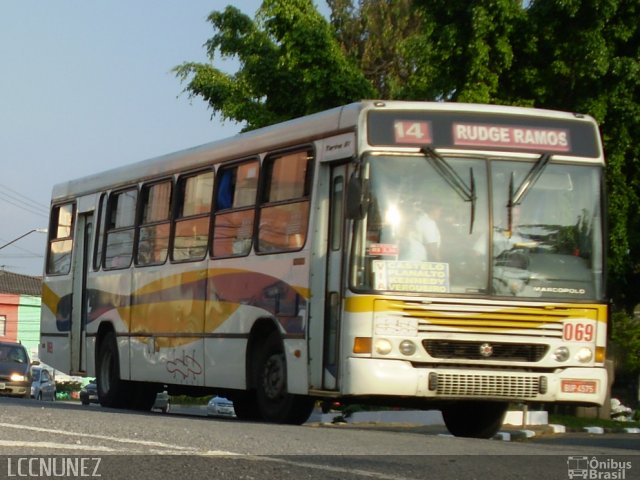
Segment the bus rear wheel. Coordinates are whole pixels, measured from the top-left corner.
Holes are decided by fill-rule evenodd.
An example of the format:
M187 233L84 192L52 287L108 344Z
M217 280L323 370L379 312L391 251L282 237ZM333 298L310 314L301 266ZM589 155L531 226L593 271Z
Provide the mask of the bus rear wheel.
M256 397L258 408L263 420L274 423L297 424L303 424L309 417L314 405L313 399L305 396L290 394L287 388L287 376L286 359L282 342L278 333L271 333L260 350L257 364L256 377Z
M459 437L482 438L492 438L499 430L503 423L508 404L504 402L478 401L463 401L449 404L441 409L445 424L450 433Z
M120 378L119 358L115 333L111 331L106 333L99 345L96 368L96 376L98 396L101 405L106 407L123 408L128 406L129 400L129 392L127 383Z

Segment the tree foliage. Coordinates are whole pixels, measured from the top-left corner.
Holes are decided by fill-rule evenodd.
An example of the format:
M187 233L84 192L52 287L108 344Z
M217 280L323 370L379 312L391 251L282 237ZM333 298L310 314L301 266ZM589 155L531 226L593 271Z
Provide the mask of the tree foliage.
M425 0L326 0L331 9L330 23L319 14L311 0L265 0L253 20L232 6L209 16L215 35L206 43L210 64L187 62L175 68L190 96L203 98L223 118L246 123L247 130L363 98L442 100L524 105L585 113L594 116L601 126L607 162L607 195L609 206L609 291L617 306L630 312L640 299L640 161L640 0ZM229 75L214 65L218 58L237 58L240 69Z
M640 145L636 140L640 132L640 28L637 20L640 14L640 0L536 0L527 11L527 21L520 34L521 50L506 87L511 99L530 99L535 106L587 113L593 116L600 124L607 158L607 187L609 207L609 290L617 305L630 312L640 300L640 286L638 274L640 269L640 227L638 218L640 175Z
M331 21L337 39L345 53L358 65L365 76L375 88L379 98L401 98L406 85L413 76L414 63L404 50L408 41L421 33L424 18L421 11L416 10L412 0L397 0L392 2L379 0L361 0L356 6L352 0L327 0L331 13Z
M426 20L421 34L408 40L410 56L417 59L415 74L408 83L403 97L514 104L578 112L592 115L600 124L607 161L609 292L616 306L629 314L640 301L640 156L640 50L640 0L534 0L526 7L518 0L488 0L449 2L442 0L415 0L415 5L421 9Z
M611 340L613 345L613 355L618 365L618 373L627 378L635 376L640 372L640 319L629 315L623 312L618 312L613 315Z
M359 99L374 96L374 89L357 66L342 51L329 24L317 11L310 0L265 0L258 12L255 21L231 5L221 12L213 12L208 18L214 28L214 35L206 44L207 52L212 64L186 62L174 69L181 81L187 82L186 91L193 97L202 97L222 118L245 123L248 130L333 107ZM213 65L218 54L222 58L235 58L241 67L235 74L228 74Z
M406 53L415 64L414 74L403 90L403 97L468 102L491 103L504 103L501 93L503 75L512 67L515 53L512 45L517 26L522 22L524 11L519 0L484 0L451 2L447 0L415 0L414 3L425 19L422 32L408 41Z

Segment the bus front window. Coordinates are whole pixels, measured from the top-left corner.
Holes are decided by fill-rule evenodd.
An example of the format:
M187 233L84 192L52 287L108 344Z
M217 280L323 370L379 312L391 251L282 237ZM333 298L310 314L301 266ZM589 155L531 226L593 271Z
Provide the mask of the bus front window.
M487 265L486 258L472 247L488 235L487 167L485 160L464 158L446 158L447 165L468 185L473 185L475 201L450 184L450 178L437 170L438 166L423 156L370 156L367 160L366 171L370 200L366 217L360 222L356 237L352 283L357 289L396 291L412 293L472 293L485 292L488 287Z
M451 178L438 170L438 165L423 156L371 155L365 159L364 176L368 186L368 209L365 218L357 222L352 253L351 285L358 290L422 294L491 295L501 297L600 299L603 294L603 259L600 185L602 172L598 167L571 165L550 162L514 206L509 207L513 190L525 180L535 161L515 161L446 157L447 166L467 185L452 185ZM464 190L473 192L474 202Z
M602 172L598 167L559 164L549 164L519 203L508 208L512 185L517 185L525 179L531 165L527 163L498 161L492 164L493 210L492 286L495 294L531 297L559 297L577 299L601 299L604 293L602 289L603 263L600 184ZM512 218L509 230L509 214Z

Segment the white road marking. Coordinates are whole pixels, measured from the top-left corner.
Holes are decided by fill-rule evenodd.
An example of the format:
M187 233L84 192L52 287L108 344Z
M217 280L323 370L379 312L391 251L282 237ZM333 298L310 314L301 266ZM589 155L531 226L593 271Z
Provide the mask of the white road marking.
M202 451L192 447L185 447L177 445L139 439L124 438L78 432L73 432L64 430L60 430L38 427L4 423L0 423L0 427L11 428L22 430L28 430L36 432L53 434L58 435L71 436L75 438L86 438L106 441L124 444L143 445L143 446L197 455ZM233 456L239 454L232 452L212 452L212 454ZM70 446L78 446L78 443Z
M16 441L0 440L0 446L5 447L23 447L43 449L70 450L78 451L78 450L95 452L96 451L108 453L122 452L122 450L118 450L107 447L99 446L91 446L72 444L65 444L49 442L25 441Z
M349 474L384 480L413 480L411 478L358 469L347 468L290 460L283 458L276 458L268 456L262 456L219 450L203 450L192 447L187 447L148 440L124 438L54 429L5 423L0 423L0 427L32 431L36 432L106 441L122 444L142 445L151 448L139 453L166 455L222 456L223 457L241 457L246 460L265 461L306 468L327 472ZM84 445L78 443L68 444L49 442L42 442L10 441L0 440L0 446L13 447L29 447L45 449L95 451L113 454L136 454L128 446L117 449L108 447Z

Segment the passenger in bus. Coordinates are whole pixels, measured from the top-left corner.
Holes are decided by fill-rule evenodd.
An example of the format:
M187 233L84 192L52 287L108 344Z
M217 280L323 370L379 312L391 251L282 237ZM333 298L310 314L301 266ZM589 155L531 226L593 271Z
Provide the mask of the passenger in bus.
M233 201L235 188L234 170L229 169L223 171L220 177L217 189L216 200L216 210L222 210L230 208L233 206Z
M442 206L439 201L434 201L428 204L425 209L422 200L414 201L410 218L407 220L405 237L401 243L399 259L404 260L440 262L440 256L441 236L438 222L442 215Z

